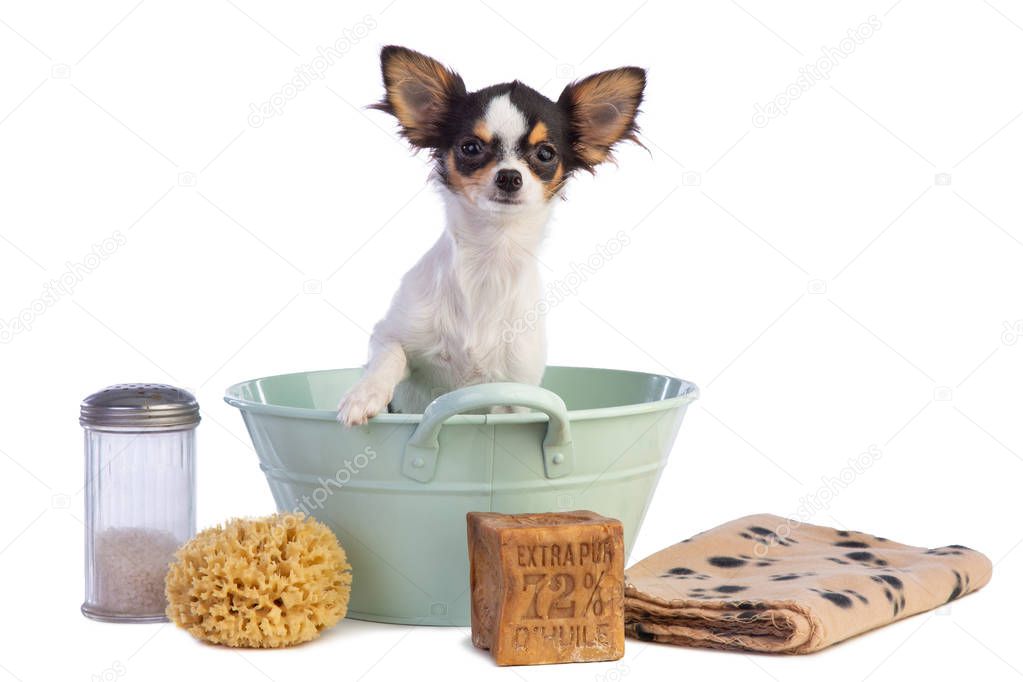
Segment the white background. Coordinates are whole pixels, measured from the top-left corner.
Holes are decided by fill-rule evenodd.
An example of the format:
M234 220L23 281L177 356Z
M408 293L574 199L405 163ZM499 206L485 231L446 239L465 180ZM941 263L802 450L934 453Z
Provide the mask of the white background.
M5 509L0 527L0 571L4 584L0 680L131 679L387 679L391 678L650 679L655 676L767 679L891 679L937 675L990 679L1021 676L1023 657L1018 641L1018 579L1023 563L1019 484L1023 483L1020 374L1023 364L1023 206L1021 202L1023 8L1007 0L965 2L761 3L641 3L465 2L272 3L253 0L128 2L0 3L0 318L9 321L31 307L47 284L119 230L125 242L53 303L27 315L32 325L0 345L0 478ZM621 229L632 243L549 314L551 363L626 368L678 375L700 384L704 396L689 412L632 558L753 511L795 515L810 500L810 522L869 531L918 545L966 544L986 552L996 564L994 582L979 594L809 657L781 658L687 650L630 641L621 663L499 670L469 644L468 631L344 622L316 643L289 651L253 652L202 646L172 626L104 625L82 618L82 455L77 403L91 391L118 381L164 381L192 388L200 403L199 525L274 509L238 414L220 400L225 385L259 375L362 364L367 330L382 313L399 277L436 238L443 218L423 162L397 140L390 118L361 108L380 97L377 49L388 42L413 46L458 68L472 89L518 77L554 98L569 79L627 63L650 69L641 122L646 146L621 149L619 165L573 181L541 256L545 278L558 280ZM873 14L880 26L764 127L752 115ZM342 58L258 127L250 126L250 105L267 101L325 46L354 37ZM852 480L835 484L849 460L875 445L882 455Z

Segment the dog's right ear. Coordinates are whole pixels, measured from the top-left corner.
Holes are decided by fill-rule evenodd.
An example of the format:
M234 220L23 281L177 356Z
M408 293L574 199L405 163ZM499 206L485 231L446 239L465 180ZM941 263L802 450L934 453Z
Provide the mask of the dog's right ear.
M612 149L622 140L630 140L642 145L637 136L636 117L646 84L646 72L638 67L624 67L595 74L566 86L558 102L568 113L571 124L573 149L582 167L592 172L595 166L612 158Z
M466 94L464 83L460 76L430 57L406 48L392 45L384 47L381 52L381 66L386 93L383 100L371 107L395 115L402 129L402 133L413 145L424 148L435 148L443 145L443 125L454 102Z

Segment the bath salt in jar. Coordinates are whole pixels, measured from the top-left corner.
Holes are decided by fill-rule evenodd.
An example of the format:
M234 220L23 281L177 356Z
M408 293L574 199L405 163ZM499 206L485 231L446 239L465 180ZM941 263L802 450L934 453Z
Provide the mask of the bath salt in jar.
M195 432L199 419L199 406L190 392L163 384L139 384L113 385L87 397L81 404L80 423L85 431L85 528L85 600L81 608L84 615L97 620L121 622L154 622L166 620L165 577L175 550L195 534Z

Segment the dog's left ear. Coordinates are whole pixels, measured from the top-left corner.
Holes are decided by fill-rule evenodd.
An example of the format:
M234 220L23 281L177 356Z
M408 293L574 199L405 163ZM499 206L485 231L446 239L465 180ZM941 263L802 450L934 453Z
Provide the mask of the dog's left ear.
M581 165L592 172L593 167L612 158L611 152L614 145L623 140L630 140L639 143L635 120L643 95L646 79L644 70L637 67L624 67L595 74L566 86L557 103L568 112L572 133L573 149Z
M443 125L453 103L466 94L464 83L460 76L432 58L407 48L392 45L383 48L381 52L381 66L386 93L384 99L371 107L395 115L402 128L402 134L414 145L425 148L435 148L443 145Z

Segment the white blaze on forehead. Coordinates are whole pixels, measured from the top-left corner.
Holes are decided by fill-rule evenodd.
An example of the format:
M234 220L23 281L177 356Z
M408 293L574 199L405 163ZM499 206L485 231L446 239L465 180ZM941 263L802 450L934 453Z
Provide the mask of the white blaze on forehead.
M491 188L498 172L505 169L517 169L522 177L522 187L515 193L520 203L527 206L543 205L545 201L543 186L525 163L517 157L516 147L518 143L528 132L528 124L524 113L512 103L509 95L505 94L491 100L486 109L483 122L491 134L500 140L502 148L501 156L491 170L486 182Z
M484 118L485 123L490 132L500 138L504 144L507 154L527 132L527 122L524 114L511 102L509 94L505 94L495 98L489 104L486 110Z

